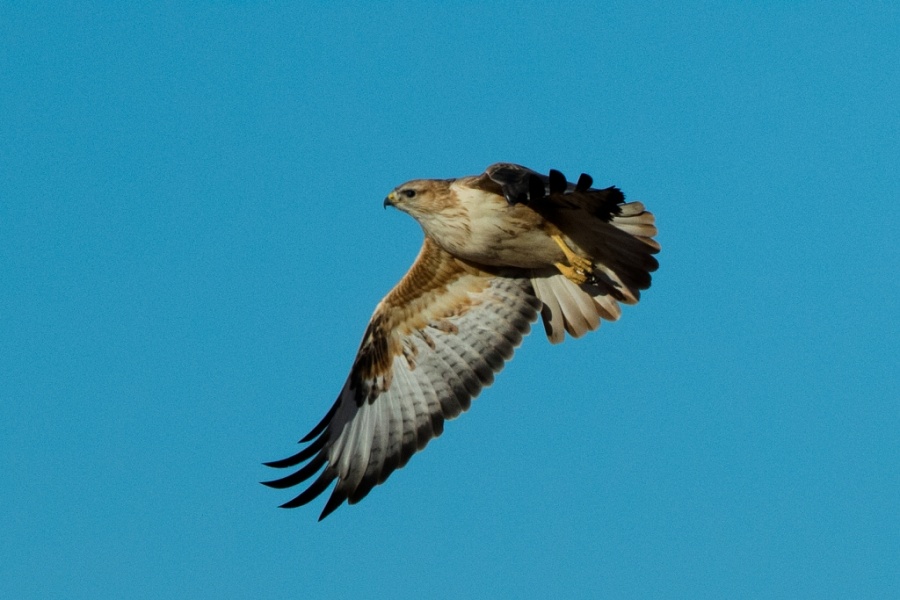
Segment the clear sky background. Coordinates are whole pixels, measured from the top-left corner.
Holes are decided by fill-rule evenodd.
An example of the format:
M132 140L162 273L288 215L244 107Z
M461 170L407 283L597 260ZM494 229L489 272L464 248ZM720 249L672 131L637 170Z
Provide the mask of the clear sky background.
M539 3L245 3L2 3L0 17L0 595L4 598L895 598L900 585L900 435L897 250L900 185L900 11L895 3ZM276 508L293 495L257 484L278 475L260 463L284 457L330 407L345 377L372 309L412 263L423 237L412 218L381 207L387 191L410 178L474 175L496 160L593 175L598 185L617 185L658 216L661 267L642 303L588 337L551 347L537 327L495 383L443 435L362 502L316 522L323 501L290 512Z

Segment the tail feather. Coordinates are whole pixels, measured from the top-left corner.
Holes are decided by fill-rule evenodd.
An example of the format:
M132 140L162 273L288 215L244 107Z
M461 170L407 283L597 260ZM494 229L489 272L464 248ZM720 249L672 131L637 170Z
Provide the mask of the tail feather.
M549 340L553 344L561 343L565 337L565 326L564 321L565 317L562 308L553 288L555 287L551 282L552 275L550 276L536 276L532 278L532 282L536 297L543 302L543 307L541 311L541 315L545 330Z
M541 314L547 336L552 344L563 342L566 333L575 338L579 338L589 331L595 330L599 327L601 314L597 303L577 285L558 272L550 274L544 273L534 275L532 281L536 296L545 304Z
M575 339L598 328L602 319L613 321L621 316L620 303L635 304L640 300L640 291L651 287L651 273L659 267L655 256L661 246L651 237L657 234L654 216L639 202L618 205L619 211L608 221L600 219L584 219L558 223L559 227L581 252L592 260L594 280L578 285L555 270L533 271L532 280L535 293L544 304L542 318L548 338L552 344L563 341L566 332Z
M602 318L609 321L615 321L619 319L621 315L621 308L617 302L607 294L600 294L593 297L594 302L597 304L597 309L600 316Z

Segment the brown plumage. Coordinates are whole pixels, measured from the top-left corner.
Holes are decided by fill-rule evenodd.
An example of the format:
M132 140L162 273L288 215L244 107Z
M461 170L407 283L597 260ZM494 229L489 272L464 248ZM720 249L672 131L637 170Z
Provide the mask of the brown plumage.
M414 180L395 188L384 202L415 217L425 232L425 244L409 272L376 307L345 385L328 415L301 441L310 444L293 457L266 464L282 468L305 464L298 472L265 484L278 488L293 486L322 471L311 486L283 507L299 506L312 500L337 479L336 485L319 519L324 518L345 501L355 504L443 430L443 422L460 414L503 366L540 312L550 342L560 343L567 333L576 338L599 326L601 319L616 320L621 314L619 303L636 304L658 264L653 255L659 251L653 216L639 203L627 203L617 188L593 189L591 177L583 174L574 185L556 170L545 176L517 165L499 162L477 176L446 180Z

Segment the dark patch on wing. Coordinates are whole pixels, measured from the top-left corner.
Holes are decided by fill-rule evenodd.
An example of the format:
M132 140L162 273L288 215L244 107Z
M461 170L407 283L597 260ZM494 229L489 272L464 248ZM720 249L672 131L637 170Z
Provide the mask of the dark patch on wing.
M521 166L506 163L491 166L487 172L490 179L500 185L503 194L507 201L511 205L519 203L533 204L542 200L546 193L545 179L537 173Z
M588 191L591 187L593 183L593 178L589 175L585 173L582 173L579 178L576 184L576 192L583 192Z
M373 317L368 326L351 372L351 387L359 392L356 396L357 406L367 401L371 402L389 385L389 381L384 379L390 375L392 355L389 347L388 332L384 327L385 318L382 314L378 314Z
M554 169L549 170L548 186L550 195L561 194L566 192L568 185L566 178L563 173Z
M504 196L510 205L521 203L526 204L541 213L550 220L554 222L554 213L559 210L584 210L592 216L608 222L621 211L618 206L626 201L623 193L616 187L601 189L592 188L593 177L583 172L575 184L569 183L563 173L552 168L546 176L519 165L508 163L499 163L488 168L486 174L493 182L499 185Z

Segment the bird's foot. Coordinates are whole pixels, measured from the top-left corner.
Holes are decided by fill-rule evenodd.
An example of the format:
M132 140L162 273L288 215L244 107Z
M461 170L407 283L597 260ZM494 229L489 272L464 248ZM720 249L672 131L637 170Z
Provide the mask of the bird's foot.
M593 269L593 262L589 259L577 254L566 244L561 235L556 234L550 236L563 252L568 262L568 266L562 263L555 263L555 265L562 274L575 283L579 285L586 282L592 277Z
M563 275L568 279L577 285L580 285L588 281L589 277L587 273L583 270L575 267L570 266L564 263L554 263L554 265L560 272Z
M568 257L567 257L570 265L581 272L588 274L592 273L593 269L593 264L591 260L578 255L574 254Z

